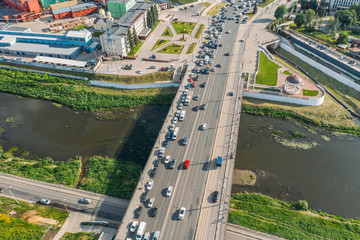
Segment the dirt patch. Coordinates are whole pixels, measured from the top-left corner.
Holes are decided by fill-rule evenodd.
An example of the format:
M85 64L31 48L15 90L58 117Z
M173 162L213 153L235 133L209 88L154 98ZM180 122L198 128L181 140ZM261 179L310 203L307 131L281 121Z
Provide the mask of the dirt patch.
M79 174L79 178L77 183L75 187L76 188L78 188L79 185L83 179L86 173L86 168L89 158L88 156L82 156L81 161L81 170Z
M24 220L30 223L35 224L45 224L56 225L57 223L57 221L53 219L49 218L45 218L41 216L35 215L38 213L34 210L30 210L26 212L25 212L22 218Z
M256 174L253 172L249 170L243 170L235 169L234 172L233 180L233 184L235 184L245 186L254 186L256 181Z

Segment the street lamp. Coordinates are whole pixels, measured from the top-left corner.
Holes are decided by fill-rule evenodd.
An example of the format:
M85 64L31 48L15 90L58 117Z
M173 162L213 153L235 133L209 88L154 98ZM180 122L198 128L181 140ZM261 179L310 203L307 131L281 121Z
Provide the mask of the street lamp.
M11 185L9 188L9 192L15 200L17 204L19 204L18 200L17 200L11 191L12 187Z

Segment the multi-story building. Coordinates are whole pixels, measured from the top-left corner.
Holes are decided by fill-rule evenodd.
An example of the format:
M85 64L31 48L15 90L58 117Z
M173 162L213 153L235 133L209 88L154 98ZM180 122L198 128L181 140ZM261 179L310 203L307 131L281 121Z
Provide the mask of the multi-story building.
M39 0L40 3L43 9L47 9L51 6L49 5L65 2L70 1L72 0Z
M1 20L8 21L6 22L13 21L17 21L15 22L23 21L27 21L35 19L40 17L42 13L41 10L38 0L4 0L5 3L9 6L19 11L18 13L14 13L9 15L4 15Z
M53 15L54 19L58 20L61 19L70 17L74 18L76 17L80 17L95 13L98 11L98 6L97 6L92 2L88 2L90 3L86 3L77 5L74 6L61 8L52 10Z
M109 11L106 14L104 9L100 9L99 12L99 17L96 18L94 22L94 26L95 30L100 31L107 31L107 29L111 28L113 24L114 20Z
M130 9L136 4L136 0L108 0L107 3L108 10L112 15L112 17L119 18L121 17Z
M11 27L11 25L2 25L0 28L0 52L16 55L35 56L44 56L71 59L75 59L84 49L88 49L92 42L92 36L90 32L86 30L82 31L70 31L65 34L34 33L28 28Z
M335 11L341 9L349 9L351 5L358 4L360 3L360 0L330 0L329 6L330 11Z

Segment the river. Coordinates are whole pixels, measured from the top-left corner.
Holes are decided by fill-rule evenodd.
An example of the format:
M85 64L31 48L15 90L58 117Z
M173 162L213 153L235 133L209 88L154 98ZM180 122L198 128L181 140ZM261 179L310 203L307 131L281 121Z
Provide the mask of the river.
M50 157L56 160L64 160L78 155L89 157L96 155L106 156L114 158L133 162L144 165L162 124L162 120L166 116L169 106L150 106L139 109L140 115L137 119L97 120L95 114L91 113L77 112L70 108L63 106L58 106L50 102L41 100L23 98L10 94L0 93L0 135L1 143L5 150L15 146L19 147L18 155L25 150L30 152L28 158L45 157Z
M336 136L324 130L308 130L305 126L272 118L254 116L243 114L241 120L235 167L242 170L251 170L256 172L257 181L254 186L241 186L234 183L232 191L235 192L239 191L258 192L280 199L294 201L301 199L307 200L310 208L320 210L345 217L360 218L360 206L359 202L360 192L360 139L356 137L345 135ZM304 147L312 147L306 150L291 148L280 143L282 139L292 140L303 143ZM290 131L301 133L302 137L294 138ZM274 133L278 133L277 141Z

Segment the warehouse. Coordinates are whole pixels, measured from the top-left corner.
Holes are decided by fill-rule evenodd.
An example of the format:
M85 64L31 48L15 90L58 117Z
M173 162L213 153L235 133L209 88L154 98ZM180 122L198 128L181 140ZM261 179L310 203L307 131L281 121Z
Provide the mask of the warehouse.
M98 7L93 3L91 1L90 3L86 3L73 6L56 9L53 9L52 12L54 19L58 20L61 19L73 17L72 18L80 17L92 14L97 12L98 11Z

